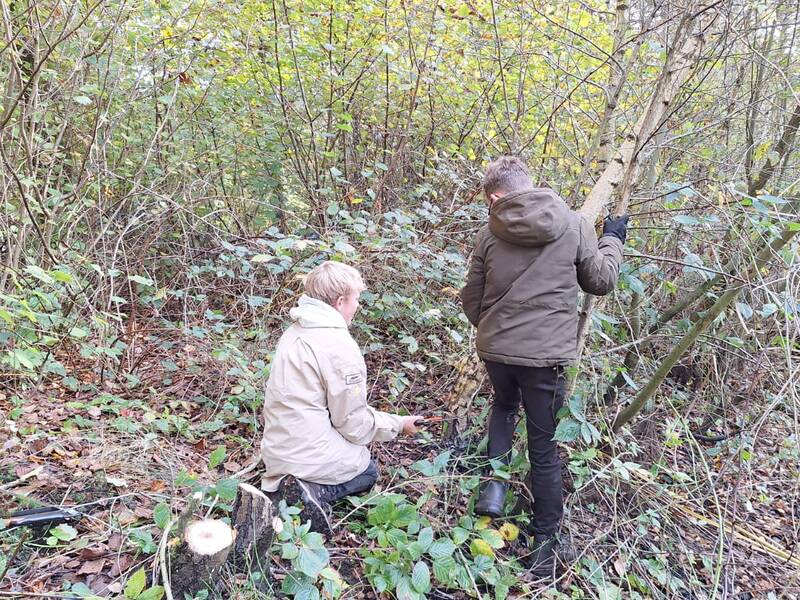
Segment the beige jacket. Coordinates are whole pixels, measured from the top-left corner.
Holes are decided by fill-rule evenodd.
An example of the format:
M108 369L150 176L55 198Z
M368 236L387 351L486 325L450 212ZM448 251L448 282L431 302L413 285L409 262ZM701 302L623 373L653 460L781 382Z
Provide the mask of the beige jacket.
M402 417L375 410L367 405L366 367L358 346L350 335L344 318L327 303L303 295L289 314L294 322L280 338L271 366L264 404L264 433L260 449L266 471L262 479L262 489L275 492L283 476L290 474L305 480L322 484L341 484L362 473L368 467L370 455L367 445L373 441L386 441L395 438L402 429Z

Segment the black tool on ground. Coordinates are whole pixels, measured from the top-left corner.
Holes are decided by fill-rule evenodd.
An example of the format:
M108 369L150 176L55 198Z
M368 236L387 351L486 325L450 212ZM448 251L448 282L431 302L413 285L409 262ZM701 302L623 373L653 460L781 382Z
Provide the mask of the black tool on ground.
M68 508L42 507L41 508L29 509L15 512L5 516L0 516L0 521L4 522L6 527L28 526L55 525L72 521L80 520L82 516L79 512Z

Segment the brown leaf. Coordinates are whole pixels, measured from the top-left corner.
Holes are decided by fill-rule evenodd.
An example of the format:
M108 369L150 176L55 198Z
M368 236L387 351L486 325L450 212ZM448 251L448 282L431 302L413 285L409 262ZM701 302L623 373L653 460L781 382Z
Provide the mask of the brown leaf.
M96 560L84 562L80 569L78 570L78 574L81 575L96 574L101 572L106 563L106 560L101 558Z
M134 561L133 556L126 554L122 554L117 557L115 557L112 563L110 573L111 577L117 577L128 570Z
M113 552L117 552L122 547L124 543L124 539L122 535L118 533L113 533L109 538L107 542L109 550Z
M134 509L134 513L138 516L142 518L148 519L152 517L153 513L152 509L143 505L139 505Z
M135 513L126 508L122 508L116 515L118 521L120 525L127 525L133 523L138 520L138 518Z
M101 416L102 411L100 407L94 406L90 407L87 411L89 415L96 418Z
M154 480L149 487L150 492L160 492L166 489L166 483L161 480Z
M84 561L93 560L99 558L104 557L109 551L108 547L104 544L98 544L82 549L79 554L79 558Z
M240 470L241 470L241 465L237 462L233 460L228 460L224 465L225 470L231 472L236 472Z

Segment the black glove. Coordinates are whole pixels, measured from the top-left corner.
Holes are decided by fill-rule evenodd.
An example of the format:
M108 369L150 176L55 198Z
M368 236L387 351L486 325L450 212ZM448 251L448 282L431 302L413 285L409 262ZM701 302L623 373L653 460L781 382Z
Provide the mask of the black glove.
M613 236L619 239L624 245L626 238L626 233L629 216L626 214L618 217L607 216L604 221L603 228L603 236Z

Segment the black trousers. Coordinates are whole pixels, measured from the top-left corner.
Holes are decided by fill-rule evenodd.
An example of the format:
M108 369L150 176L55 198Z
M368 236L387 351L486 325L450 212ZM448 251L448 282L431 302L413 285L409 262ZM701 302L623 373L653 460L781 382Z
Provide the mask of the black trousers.
M551 535L557 532L563 512L561 465L554 436L556 425L555 416L563 404L565 392L564 367L528 367L484 361L495 393L488 428L488 454L490 458L509 460L520 402L525 408L529 460L531 465L531 492L534 500L531 531L536 535Z
M371 460L368 466L363 472L352 479L341 484L329 485L317 484L320 489L320 499L328 503L332 503L342 498L367 491L373 487L377 480L378 476L378 471L375 462Z

